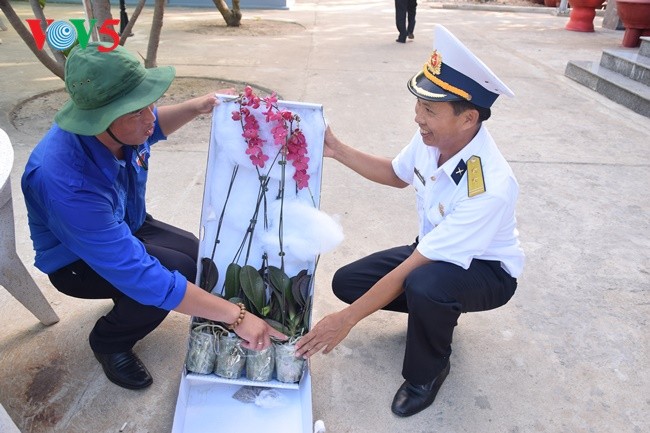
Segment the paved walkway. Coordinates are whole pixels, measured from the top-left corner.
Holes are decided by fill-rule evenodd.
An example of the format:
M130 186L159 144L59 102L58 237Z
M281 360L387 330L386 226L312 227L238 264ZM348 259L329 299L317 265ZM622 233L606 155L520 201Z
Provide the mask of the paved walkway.
M433 23L443 23L472 49L515 91L517 97L497 101L488 126L517 175L522 189L518 211L522 244L527 253L527 266L514 299L500 310L461 316L455 337L452 370L433 407L409 419L397 419L388 408L399 383L406 325L403 315L381 312L361 322L332 354L313 359L313 419L323 419L331 433L406 432L504 433L543 432L637 433L650 431L649 329L650 245L648 185L650 181L649 120L563 77L568 60L598 60L603 49L620 47L623 32L603 29L597 17L595 34L564 31L567 18L547 13L445 9L434 3L420 2L415 41L396 45L392 0L323 0L319 2L298 1L290 10L244 10L245 20L283 20L300 24L300 30L262 36L187 32L188 25L222 20L216 10L167 9L158 63L175 65L180 76L207 77L248 82L278 91L285 99L321 103L333 128L346 142L382 155L394 155L415 131L413 101L404 84L430 55ZM13 180L18 251L62 321L46 329L5 291L0 289L0 402L23 432L116 432L125 425L124 432L167 432L171 427L187 338L188 318L174 313L136 348L154 375L154 386L142 392L123 390L106 381L85 340L97 317L110 309L110 303L77 301L59 294L32 265L32 253L18 180L29 153L43 131L14 130L7 116L14 105L41 92L61 88L63 84L40 65L11 29L0 33L0 125L12 138L16 155ZM340 215L347 239L337 250L320 258L315 309L317 318L342 306L328 290L331 275L338 266L374 250L412 241L416 233L413 192L371 185L329 160L323 169L322 210ZM157 150L157 167L151 170L150 209L160 218L196 232L200 214L208 128L203 143L186 143L183 130L174 135L167 148ZM66 19L80 13L79 6L47 4L48 17ZM144 52L147 43L141 26L127 47ZM15 3L24 18L32 17L25 4ZM42 113L46 120L53 116L54 108ZM151 15L150 9L141 18L143 24Z

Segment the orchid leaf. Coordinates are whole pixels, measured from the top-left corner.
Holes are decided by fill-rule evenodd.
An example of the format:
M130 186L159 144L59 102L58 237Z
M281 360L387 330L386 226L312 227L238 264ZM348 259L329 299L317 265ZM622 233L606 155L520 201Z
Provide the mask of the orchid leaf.
M283 270L274 266L269 266L269 278L271 279L271 283L283 293L286 295L288 294L291 295L291 279L285 274ZM290 297L291 301L286 302L293 302L293 297Z
M306 302L303 312L303 317L302 319L303 325L305 329L309 329L310 315L311 307L312 303L312 299L313 298L309 297Z
M301 307L304 305L304 301L302 299L300 292L299 284L300 282L300 277L299 279L300 274L292 279L292 295L294 300L296 304L297 305Z
M283 320L283 311L281 294L276 291L272 291L271 296L269 303L271 307L270 315L266 317L269 317L280 322L284 321Z
M299 287L300 289L301 298L303 302L303 305L305 305L309 299L310 295L310 289L311 277L310 275L306 275L301 278Z
M272 327L278 331L288 336L290 336L290 331L287 327L283 326L280 322L273 319L267 317L263 319Z
M274 266L269 266L268 269L269 277L273 286L279 290L281 294L285 296L285 302L291 304L294 302L291 290L291 281L289 277L281 269Z
M241 266L236 263L232 263L227 267L224 288L224 298L229 299L238 296L241 290L240 276Z
M208 292L212 291L216 285L218 280L218 270L214 262L209 257L205 257L201 259L201 273L199 281L199 286Z
M309 295L311 276L309 275L303 270L296 276L293 282L292 287L293 295L297 305L303 308Z
M297 314L296 311L296 306L292 303L291 303L286 304L286 305L288 317L290 321L294 320Z
M262 315L266 305L265 299L266 298L264 282L258 271L253 267L249 265L246 265L241 268L240 277L241 286L247 299L258 312Z
M229 297L228 301L234 304L243 303L245 302L245 300L239 297L235 297L237 296L230 298Z
M298 335L300 333L301 317L297 316L296 316L289 321L290 334L290 337L294 337Z

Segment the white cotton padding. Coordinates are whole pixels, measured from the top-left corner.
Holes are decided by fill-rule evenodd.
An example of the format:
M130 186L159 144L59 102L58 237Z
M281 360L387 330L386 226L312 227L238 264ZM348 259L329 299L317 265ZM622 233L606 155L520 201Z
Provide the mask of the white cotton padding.
M282 208L283 219L282 224L282 231L283 249L286 258L308 261L319 255L330 251L340 244L344 237L341 225L331 216L299 200L289 200L285 199ZM269 256L276 256L279 252L280 212L281 204L280 200L276 200L269 205L269 230L257 232L261 243L265 245Z
M259 407L266 408L274 408L286 406L287 404L286 398L275 389L266 389L261 391L255 399L254 403Z

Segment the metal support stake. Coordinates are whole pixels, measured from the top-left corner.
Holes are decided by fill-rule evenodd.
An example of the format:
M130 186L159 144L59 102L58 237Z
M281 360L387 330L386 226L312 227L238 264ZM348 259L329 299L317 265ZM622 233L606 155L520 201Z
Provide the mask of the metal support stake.
M120 11L120 34L121 36L123 32L129 21L128 16L126 11L125 0L121 0L119 1Z

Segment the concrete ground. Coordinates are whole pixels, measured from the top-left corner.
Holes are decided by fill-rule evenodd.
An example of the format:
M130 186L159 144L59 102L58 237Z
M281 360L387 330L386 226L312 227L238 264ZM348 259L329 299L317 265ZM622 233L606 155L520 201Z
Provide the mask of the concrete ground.
M431 408L406 420L393 416L388 407L399 384L406 326L405 316L381 311L362 321L332 353L312 359L314 419L323 419L330 433L407 432L479 432L483 433L564 432L650 432L650 385L649 370L650 258L648 186L650 182L650 121L563 76L568 60L598 60L603 49L619 47L624 32L601 28L602 18L596 18L594 34L565 31L568 18L533 9L465 10L442 8L440 3L420 2L415 41L397 45L392 0L300 0L289 10L244 10L245 20L279 20L299 24L299 31L262 35L215 34L187 31L188 24L222 20L216 9L167 9L158 63L176 65L178 75L250 82L276 91L286 99L324 104L327 119L342 140L365 150L392 157L414 133L414 99L404 85L430 56L433 23L445 24L516 92L516 99L499 98L487 125L518 177L521 188L518 216L522 244L528 260L515 297L501 309L462 316L455 334L451 373ZM87 344L87 335L97 318L110 308L110 301L78 301L58 293L35 267L19 180L26 159L43 131L13 128L7 114L22 100L63 86L27 50L12 29L0 33L0 126L12 137L16 158L12 175L18 252L62 321L46 328L4 290L0 292L0 402L22 432L167 432L171 429L187 339L188 318L175 313L135 348L154 376L154 385L141 393L122 389L107 381ZM343 306L329 291L329 281L337 267L375 250L412 241L416 234L413 192L372 185L332 161L326 161L323 174L322 210L340 217L347 238L335 251L320 257L314 314L318 318ZM200 143L185 142L190 126L181 130L157 151L156 166L150 170L149 209L159 218L198 232L209 129ZM146 46L144 26L152 11L146 9L128 47L142 52ZM77 5L47 5L47 17L67 19L81 13ZM33 17L25 3L13 2L23 19ZM50 120L53 109L41 114Z

